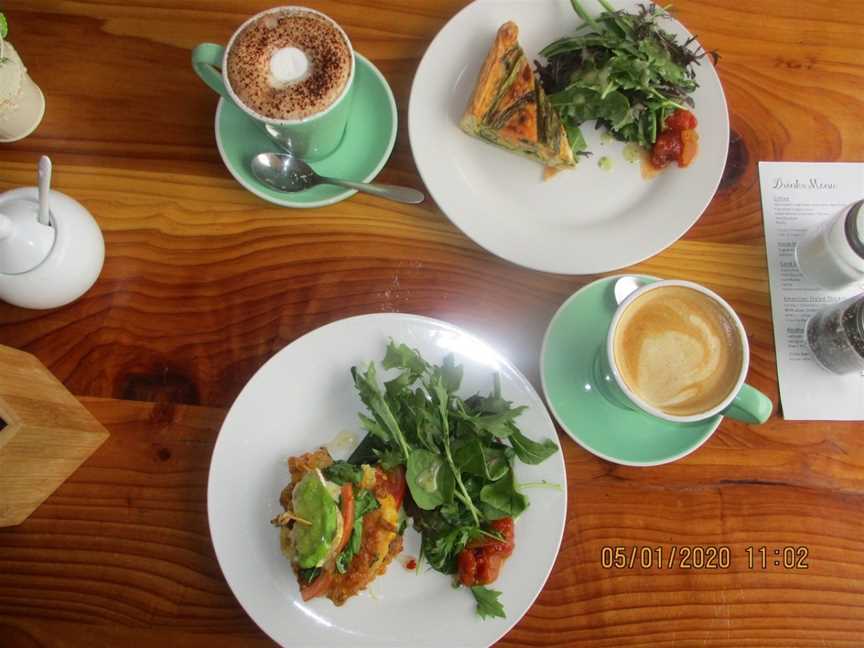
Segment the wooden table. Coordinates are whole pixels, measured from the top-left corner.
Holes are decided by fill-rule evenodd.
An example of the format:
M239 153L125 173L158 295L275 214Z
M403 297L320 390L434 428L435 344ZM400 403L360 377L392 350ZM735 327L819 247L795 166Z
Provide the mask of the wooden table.
M593 277L554 276L521 269L489 255L458 232L432 202L406 208L361 195L330 208L290 213L263 202L236 185L218 159L212 127L216 96L192 74L188 50L199 41L224 42L245 16L274 3L263 0L6 0L11 38L48 98L47 117L33 136L1 149L0 190L32 183L38 154L54 157L57 187L82 201L95 214L107 238L107 261L100 281L83 299L65 308L41 313L0 305L0 342L36 354L111 431L111 439L22 526L0 530L0 646L263 646L271 643L239 607L218 569L207 529L205 492L209 457L226 408L258 367L283 346L318 326L349 315L386 311L419 313L453 321L499 346L538 386L537 363L541 335L562 300ZM625 468L598 460L561 435L568 470L569 506L564 543L550 579L531 611L500 643L506 646L861 646L864 642L864 426L859 423L793 423L776 416L760 428L727 421L701 450L672 465L650 469ZM778 394L756 160L864 160L864 17L859 0L767 0L757 3L718 0L680 0L675 6L682 21L722 55L719 71L729 102L732 129L729 162L719 193L695 227L671 249L631 269L665 277L695 279L722 293L740 313L752 339L750 382L777 401ZM405 124L409 89L418 61L433 36L467 0L308 0L343 24L357 48L379 66L395 91L400 121L397 146L380 180L423 188L411 156ZM733 562L728 569L602 569L601 547L661 547L668 552L672 546L729 546ZM808 569L748 568L746 547L808 547Z

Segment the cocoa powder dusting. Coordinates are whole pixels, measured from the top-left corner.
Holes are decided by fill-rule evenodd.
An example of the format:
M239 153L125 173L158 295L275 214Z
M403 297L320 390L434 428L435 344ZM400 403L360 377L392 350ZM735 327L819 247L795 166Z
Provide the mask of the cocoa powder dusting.
M241 101L256 113L275 119L301 119L325 110L339 97L348 81L352 63L349 45L339 30L325 19L315 14L295 11L284 11L265 15L250 24L235 39L228 56L228 77L232 88ZM271 56L282 47L294 47L304 52L309 62L309 71L304 79L278 87L271 85L269 68Z

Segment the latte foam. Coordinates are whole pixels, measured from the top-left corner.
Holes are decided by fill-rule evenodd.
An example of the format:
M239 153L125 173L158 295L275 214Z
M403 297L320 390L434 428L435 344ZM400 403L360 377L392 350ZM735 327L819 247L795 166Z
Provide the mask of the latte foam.
M659 410L674 416L689 416L708 411L723 402L735 387L744 361L742 344L737 327L723 307L708 295L688 287L670 286L648 291L633 301L623 313L616 328L613 349L615 362L625 384L641 399Z
M307 118L324 111L340 97L350 77L352 66L352 55L350 45L338 27L324 16L305 10L294 9L268 12L255 19L238 34L231 45L227 59L227 75L232 89L239 99L251 110L267 118L294 120Z

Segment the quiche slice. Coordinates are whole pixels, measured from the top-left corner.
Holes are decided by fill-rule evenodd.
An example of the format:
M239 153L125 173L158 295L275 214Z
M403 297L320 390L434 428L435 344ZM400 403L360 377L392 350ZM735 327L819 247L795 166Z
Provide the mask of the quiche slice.
M564 128L556 111L549 101L524 52L518 42L518 25L508 21L500 29L483 65L470 103L459 125L466 133L539 162L547 167L547 177L557 169L574 167L576 163Z

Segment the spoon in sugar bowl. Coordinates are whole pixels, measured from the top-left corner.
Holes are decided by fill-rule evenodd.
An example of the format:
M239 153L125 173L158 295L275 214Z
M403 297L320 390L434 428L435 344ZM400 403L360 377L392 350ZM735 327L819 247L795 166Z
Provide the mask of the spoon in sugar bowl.
M302 191L321 184L332 184L398 202L410 204L420 204L426 196L421 192L412 188L381 184L362 183L320 176L303 160L286 153L260 153L252 159L251 170L258 180L280 191L292 193Z

